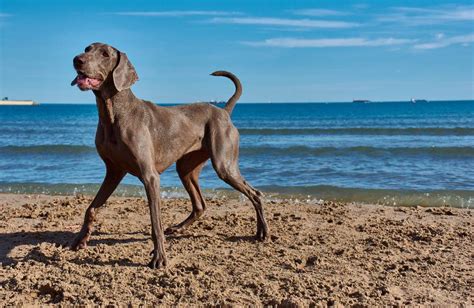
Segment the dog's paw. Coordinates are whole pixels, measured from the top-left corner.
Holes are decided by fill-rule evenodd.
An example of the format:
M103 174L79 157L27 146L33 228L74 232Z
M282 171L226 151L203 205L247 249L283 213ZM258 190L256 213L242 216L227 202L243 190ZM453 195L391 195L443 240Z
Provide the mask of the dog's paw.
M81 249L85 249L87 246L87 242L89 238L89 237L88 233L85 234L82 232L81 231L70 246L70 249L74 251L80 250Z
M151 269L157 269L161 268L166 267L167 263L167 259L165 255L161 253L160 253L156 250L154 250L150 253L153 255L152 259L148 265Z
M180 232L182 229L183 228L179 228L175 226L167 228L164 232L165 235L172 235L180 233Z
M70 249L74 251L78 251L78 250L87 248L87 241L85 240L76 240L70 245Z
M265 226L257 229L257 232L255 236L255 240L263 242L267 238L268 232L268 228Z

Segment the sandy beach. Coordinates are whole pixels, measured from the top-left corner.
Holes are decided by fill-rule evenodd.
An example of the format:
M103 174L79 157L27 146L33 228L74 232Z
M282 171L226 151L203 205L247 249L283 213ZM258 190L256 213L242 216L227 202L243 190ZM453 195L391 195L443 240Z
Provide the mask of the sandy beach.
M75 253L65 247L79 229L85 209L91 200L90 196L57 196L0 194L0 253L0 301L3 305L82 304L164 304L185 306L191 304L220 305L360 305L366 306L381 305L435 304L442 305L473 305L474 264L472 210L449 208L394 207L326 202L268 201L265 207L271 235L265 243L254 242L255 222L253 207L248 202L224 197L209 200L207 212L200 221L181 234L167 237L166 246L169 263L167 269L153 270L146 267L152 247L148 209L144 199L114 197L100 210L94 233L87 249ZM190 201L183 199L165 199L162 209L165 227L182 220L190 209Z

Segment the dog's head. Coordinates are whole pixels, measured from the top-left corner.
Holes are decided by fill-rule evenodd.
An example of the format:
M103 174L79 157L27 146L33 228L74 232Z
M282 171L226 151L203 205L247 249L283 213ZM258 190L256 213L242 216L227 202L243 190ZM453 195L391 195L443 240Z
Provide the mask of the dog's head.
M138 76L133 66L128 59L125 53L119 51L115 48L106 44L100 43L94 43L85 48L84 52L74 57L73 62L74 67L78 75L71 83L72 86L77 85L82 91L91 90L100 90L107 87L114 87L118 92L131 87L138 80Z

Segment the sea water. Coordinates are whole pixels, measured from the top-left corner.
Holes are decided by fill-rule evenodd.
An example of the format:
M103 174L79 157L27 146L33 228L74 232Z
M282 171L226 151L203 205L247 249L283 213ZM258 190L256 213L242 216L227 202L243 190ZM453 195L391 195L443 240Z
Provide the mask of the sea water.
M474 101L441 101L425 103L393 102L360 104L350 103L238 103L231 117L240 134L240 170L248 182L267 193L268 198L289 197L304 200L324 199L404 205L447 205L459 207L474 207ZM95 194L104 176L104 166L95 149L94 141L98 118L96 105L62 104L43 104L38 106L0 106L0 192L65 194L78 193ZM209 194L221 192L229 187L217 177L209 162L200 176L201 187ZM160 178L164 196L186 196L172 165ZM129 174L117 191L123 195L143 195L141 182Z

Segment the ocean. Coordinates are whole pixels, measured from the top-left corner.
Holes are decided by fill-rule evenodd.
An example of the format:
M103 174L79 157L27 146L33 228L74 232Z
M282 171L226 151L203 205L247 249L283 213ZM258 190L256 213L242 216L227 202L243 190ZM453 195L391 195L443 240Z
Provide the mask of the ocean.
M241 133L240 154L241 172L249 183L266 193L267 198L292 198L299 201L330 200L412 206L420 205L466 207L474 207L474 101L439 101L426 103L394 102L358 104L352 103L238 103L232 116L235 125ZM104 166L95 150L94 141L98 117L95 105L43 104L38 106L0 106L0 192L62 194L84 193L94 195L104 176ZM207 196L218 195L231 189L216 176L209 162L202 172L200 183ZM161 177L163 197L187 196L172 165ZM144 195L140 182L128 174L115 194L122 195Z

